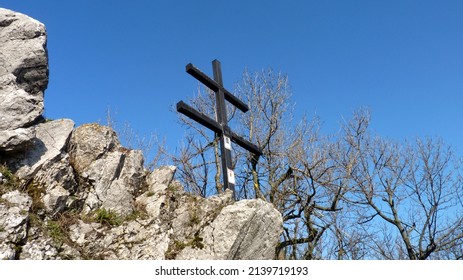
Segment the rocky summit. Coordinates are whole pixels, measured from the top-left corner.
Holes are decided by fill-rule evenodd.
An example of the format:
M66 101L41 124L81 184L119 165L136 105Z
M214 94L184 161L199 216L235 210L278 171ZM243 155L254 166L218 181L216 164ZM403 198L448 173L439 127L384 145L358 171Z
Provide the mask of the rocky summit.
M260 200L244 200L235 202L230 191L217 196L203 198L184 192L183 187L175 178L176 166L164 166L148 172L144 167L144 159L141 151L126 149L120 144L116 134L111 128L97 124L88 124L76 127L71 119L44 120L44 93L48 84L47 30L43 24L25 15L0 8L0 259L135 259L272 259L282 230L282 216L271 204Z

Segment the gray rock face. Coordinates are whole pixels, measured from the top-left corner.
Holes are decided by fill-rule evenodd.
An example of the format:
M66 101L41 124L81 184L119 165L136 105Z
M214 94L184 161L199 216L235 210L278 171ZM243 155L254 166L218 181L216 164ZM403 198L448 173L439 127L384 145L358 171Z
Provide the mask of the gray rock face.
M39 124L35 126L36 136L34 139L33 144L22 154L15 157L10 160L15 167L16 174L19 178L24 180L32 178L45 163L52 161L56 161L65 149L74 126L74 121L67 119L61 119Z
M26 92L35 95L42 95L48 84L48 59L46 45L47 40L45 26L40 22L25 15L11 11L6 9L0 8L0 44L1 48L0 59L1 64L0 71L0 75L14 74L14 83Z
M23 194L16 190L2 195L0 201L0 245L0 259L14 259L16 254L15 245L21 243L27 238L27 228L29 216L29 211L32 204L32 200L27 194Z
M275 247L282 230L282 217L270 204L257 200L244 201L232 205L231 192L205 199L187 195L181 192L175 193L167 191L164 196L152 195L174 205L159 204L162 211L155 211L158 215L141 218L126 222L119 226L106 230L99 223L85 223L81 221L70 228L70 238L85 251L101 252L100 258L109 259L273 259ZM168 207L176 207L173 211L169 213Z
M44 164L34 177L34 185L40 187L44 190L44 194L41 199L46 211L51 214L55 215L68 209L73 207L70 206L74 200L69 197L72 196L77 192L78 186L73 170L69 162L69 156L65 153L60 160L50 161Z
M282 218L280 213L271 205L261 200L243 200L230 205L226 206L212 222L200 231L199 238L204 241L203 247L188 247L179 253L176 259L272 259L274 256L275 248L278 242L278 238L282 232Z
M58 251L54 245L53 239L47 238L41 238L39 239L33 239L26 243L22 248L20 256L20 260L53 260L60 259L58 256Z
M134 210L133 205L134 196L141 187L145 175L145 171L143 165L144 160L141 151L129 150L121 147L114 131L107 127L94 124L82 126L76 129L71 138L69 152L73 168L80 174L82 179L88 182L87 197L85 201L84 212L87 213L98 208L102 207L123 216L128 215Z
M45 26L41 23L27 16L8 10L0 8L0 136L0 150L9 151L15 150L18 147L25 146L20 142L30 142L33 136L27 133L18 136L11 141L11 135L8 131L26 127L32 124L40 118L44 110L43 101L43 95L48 83L48 59L46 45L46 37ZM8 133L10 141L3 139Z
M159 218L161 211L166 203L168 187L171 186L174 179L174 175L176 170L176 166L165 166L154 170L154 171L147 176L146 181L148 186L148 190L143 194L136 198L136 204L144 208L148 215L154 219ZM176 189L181 189L181 187L176 186Z
M115 132L111 128L95 124L85 124L75 129L70 140L69 151L74 168L77 172L81 173L85 172L92 162L102 157L105 153L116 150L121 147Z
M12 130L6 130L0 132L0 151L9 152L20 150L25 150L28 145L31 144L35 136L35 127L30 127L28 128L19 128Z
M0 105L2 109L0 112L0 130L14 129L22 127L26 127L34 123L42 116L43 110L43 93L31 94L20 87L16 82L16 77L12 74L6 74L0 77Z

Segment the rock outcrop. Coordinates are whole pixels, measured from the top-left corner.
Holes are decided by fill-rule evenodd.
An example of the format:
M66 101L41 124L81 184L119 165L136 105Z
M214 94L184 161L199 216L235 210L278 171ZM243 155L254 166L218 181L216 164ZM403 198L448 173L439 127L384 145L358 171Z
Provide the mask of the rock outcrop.
M45 25L24 15L0 8L0 259L270 259L274 257L274 250L282 230L282 216L271 204L258 200L244 200L235 202L230 191L217 196L203 198L184 192L182 185L175 178L175 166L166 166L150 171L145 169L141 151L126 149L120 144L116 134L111 128L95 124L88 124L75 128L72 119L46 120L43 116L43 99L48 80L48 70Z
M46 45L46 32L43 24L27 16L0 8L0 109L0 150L11 152L23 147L34 138L34 129L27 129L41 118L44 108L43 100L48 81L48 59Z

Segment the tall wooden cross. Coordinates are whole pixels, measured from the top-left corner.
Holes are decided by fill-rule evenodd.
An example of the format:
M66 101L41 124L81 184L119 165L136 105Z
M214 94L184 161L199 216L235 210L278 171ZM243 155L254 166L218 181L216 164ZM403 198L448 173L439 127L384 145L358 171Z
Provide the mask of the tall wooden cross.
M216 102L216 120L212 119L206 115L196 110L182 101L177 103L177 111L183 114L210 129L220 136L221 164L222 168L224 189L231 189L236 200L235 185L235 178L232 163L231 151L232 149L230 140L232 141L255 155L256 158L262 155L262 150L255 145L236 134L229 128L228 123L225 100L226 100L239 109L244 113L248 111L249 107L235 96L223 87L221 68L221 63L217 60L212 61L214 79L213 80L190 63L186 67L186 72L194 77L210 89L215 92Z

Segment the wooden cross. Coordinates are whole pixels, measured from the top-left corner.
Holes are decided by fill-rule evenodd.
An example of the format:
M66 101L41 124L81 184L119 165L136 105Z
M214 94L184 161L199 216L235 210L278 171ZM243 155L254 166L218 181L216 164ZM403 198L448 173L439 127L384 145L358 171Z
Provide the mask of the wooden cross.
M190 63L186 67L186 72L194 77L210 89L215 92L216 104L217 120L213 120L206 115L196 110L182 101L177 103L177 111L185 115L215 132L220 136L221 163L223 176L224 189L229 189L233 191L233 196L236 200L235 185L235 179L234 172L232 167L231 146L230 140L254 154L256 159L262 155L262 150L255 145L234 133L229 127L227 117L225 99L244 113L248 111L249 107L235 96L223 87L221 68L220 62L217 60L212 61L214 79L213 80Z

